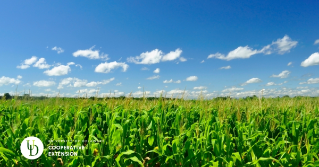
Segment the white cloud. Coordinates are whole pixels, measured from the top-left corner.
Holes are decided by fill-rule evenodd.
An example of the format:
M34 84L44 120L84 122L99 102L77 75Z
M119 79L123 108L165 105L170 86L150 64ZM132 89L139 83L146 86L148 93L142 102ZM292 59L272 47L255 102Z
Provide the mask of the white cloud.
M206 61L203 60L199 63L204 63Z
M162 57L162 61L171 61L176 59L179 58L182 52L182 50L180 50L179 48L174 51L171 51L171 52L167 54ZM188 61L184 58L180 59L182 61L185 60L183 61Z
M278 53L280 54L289 53L292 48L296 47L296 46L298 42L296 41L292 41L290 37L287 35L286 35L281 39L277 39L277 41L273 42L272 41L272 45L276 45L277 47Z
M63 53L65 51L60 47L54 46L56 47L54 47L51 49L57 51L58 54Z
M157 68L152 72L156 73L160 73L160 68Z
M176 94L174 95L179 94L183 94L189 92L187 90L183 90L173 89L175 90L168 91L167 94L169 95L173 95Z
M243 90L245 88L241 88L233 87L232 88L228 88L223 90L222 92L235 92Z
M158 75L154 75L154 76L147 78L147 80L159 79L160 76Z
M172 83L173 82L172 78L171 80L164 80L163 83Z
M0 78L0 86L4 85L13 84L19 84L21 81L19 79L11 78L3 76Z
M242 59L250 58L253 55L261 52L257 50L253 50L253 49L247 46L243 47L241 46L236 49L232 51L229 52L227 56L226 56L222 54L217 52L216 54L212 54L207 57L210 58L215 58L229 61L230 60L241 58Z
M32 66L34 67L38 67L39 69L43 69L50 68L51 65L48 65L45 60L45 58L41 58Z
M138 89L141 89L143 87L138 86Z
M165 90L159 90L157 91L156 91L152 94L157 97L158 97L162 95L163 97L165 94Z
M150 70L146 67L144 67L140 70Z
M275 75L274 74L270 77L286 78L287 78L291 72L287 70L283 71L279 74L277 75Z
M198 77L196 76L191 76L187 78L186 77L186 81L197 81L198 79Z
M225 55L218 52L214 54L210 54L207 58L208 59L213 58L222 59L226 56ZM203 59L202 63L204 61Z
M269 82L265 85L268 86L272 86L277 85L273 82Z
M17 76L18 79L22 79L22 76L20 75Z
M22 69L26 69L30 67L30 65L31 65L37 61L37 57L35 56L33 56L29 59L24 60L24 62L19 66L17 66L17 68Z
M86 84L87 87L94 87L101 84L104 85L109 83L115 79L114 77L107 80L104 80L100 82L97 82L93 81Z
M259 50L253 49L247 46L240 46L234 50L229 52L226 57L225 55L218 52L214 54L210 54L206 59L215 58L223 60L227 60L227 61L235 59L246 59L256 54L263 53L267 55L272 53L272 50L276 50L280 54L289 53L292 48L296 47L296 46L298 42L297 41L293 41L289 38L290 37L286 35L281 39L277 39L277 41L272 42L272 44L264 46L261 50ZM274 46L275 46L275 48L271 48Z
M128 63L129 62L132 62L136 64L155 64L160 62L162 58L163 52L157 49L154 50L150 52L143 52L140 56L132 57L127 58Z
M244 83L240 85L243 86L244 86L248 84L254 83L258 83L262 82L262 80L258 78L252 78L248 80Z
M103 54L103 52L100 56L99 50L92 50L95 46L91 47L90 49L82 50L78 50L75 52L73 54L74 57L78 57L80 56L85 57L91 59L101 59L106 61L107 59L108 61L108 56L107 54Z
M290 62L286 65L288 66L292 65L292 62Z
M83 67L79 64L74 65L77 67L79 66L81 70L82 68Z
M316 41L315 39L314 45L319 44L319 39L317 39Z
M195 87L192 89L198 90L207 89L207 87L203 86L198 86L200 87Z
M122 85L121 81L120 83L117 83L116 86L121 86Z
M50 70L43 71L45 72L43 73L49 76L58 76L67 75L71 70L72 69L68 66L75 64L73 62L69 62L69 63L66 64L68 65L59 65L55 67L54 67Z
M78 93L84 93L82 94L86 93L90 95L97 93L98 90L96 89L81 89L75 92Z
M315 84L319 83L319 78L311 78L306 81L308 82L302 82L298 84Z
M174 79L169 79L171 80L164 80L163 83L181 83L181 81L180 80L174 81L172 80Z
M63 89L63 86L66 85L70 85L71 87L71 83L73 80L73 78L69 77L70 78L66 78L62 80L59 84L58 88L56 89Z
M55 85L55 82L53 81L39 80L41 81L37 81L33 83L34 86L41 87L49 87Z
M231 66L223 66L225 67L221 67L220 69L231 69Z
M126 58L128 62L132 62L136 64L154 64L158 63L162 61L171 61L176 59L179 58L182 52L183 51L179 49L179 48L174 51L172 51L169 53L165 55L164 54L161 50L156 49L150 52L144 52L139 56Z
M305 60L300 64L302 65L300 66L307 67L315 65L319 65L319 52L316 52L311 55Z
M125 63L113 61L114 62L107 63L107 62L99 64L95 69L95 72L102 73L107 73L111 72L111 70L121 67L123 68L123 72L125 72L128 68L130 66Z
M183 57L180 57L180 61L183 62L187 61L187 59Z
M73 86L76 87L83 87L87 85L87 80L83 80L76 78L73 79L75 80Z
M88 83L88 81L84 79L83 80L76 78L72 78L68 77L70 78L66 78L62 80L59 84L58 89L63 89L65 85L68 85L68 87L85 87L83 86L90 87L94 87L100 85L104 85L109 83L115 79L114 77L107 80L97 81L98 82L94 81Z
M135 91L137 92L132 93L131 92L131 96L136 97L144 97L142 96L148 97L146 96L150 95L151 92L149 91L143 91L145 92L139 91ZM130 94L129 92L127 95L128 97Z

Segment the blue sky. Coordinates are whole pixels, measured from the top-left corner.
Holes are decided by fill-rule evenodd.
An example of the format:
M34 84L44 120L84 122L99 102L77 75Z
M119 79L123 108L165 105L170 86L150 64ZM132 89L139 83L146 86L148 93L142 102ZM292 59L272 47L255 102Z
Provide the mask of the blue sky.
M262 89L265 96L300 95L319 96L319 78L319 13L317 9L319 2L313 1L264 1L260 2L244 1L148 1L66 1L34 1L30 2L22 1L0 1L0 54L1 58L0 75L0 95L7 92L14 93L17 87L19 95L30 89L33 95L41 95L56 96L59 91L61 96L93 96L98 90L100 96L118 96L123 95L142 96L143 92L150 96L159 96L161 91L168 96L180 96L185 90L185 97L196 98L201 93L207 98L230 95L234 97L242 97L259 94Z

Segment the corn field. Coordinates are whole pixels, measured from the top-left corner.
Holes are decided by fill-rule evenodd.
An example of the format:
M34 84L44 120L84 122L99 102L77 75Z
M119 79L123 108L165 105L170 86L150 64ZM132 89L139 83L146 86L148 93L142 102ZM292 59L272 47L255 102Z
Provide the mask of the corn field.
M0 100L0 166L41 166L46 167L53 166L58 167L62 166L109 167L117 166L121 167L125 166L134 167L143 166L147 167L160 166L174 167L179 166L192 167L207 166L223 166L227 167L240 166L275 167L319 166L319 98L300 97L298 98L280 98L228 99L224 100L216 99L209 100L201 99L195 100L173 99L169 100L161 98L155 100L124 98L126 99L107 99L99 100L83 99L53 98L42 100ZM23 139L30 136L40 138L44 145L44 151L40 158L31 161L22 156L20 146ZM76 150L77 156L48 156L48 149L50 145L75 146L84 146L85 150ZM68 142L57 142L60 140L71 140ZM81 142L85 139L89 142Z

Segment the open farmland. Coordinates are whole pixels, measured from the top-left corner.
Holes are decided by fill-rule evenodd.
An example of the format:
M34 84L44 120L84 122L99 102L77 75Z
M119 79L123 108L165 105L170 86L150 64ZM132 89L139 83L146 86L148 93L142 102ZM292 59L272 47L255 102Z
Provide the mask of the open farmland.
M102 99L98 100L84 99L54 98L42 100L0 100L0 166L135 166L262 166L319 166L319 109L319 98L299 97L296 98L273 98L225 99L199 100L166 99L160 98L155 100L126 98L122 99ZM44 151L40 158L32 161L21 156L20 145L23 139L30 136L38 137L44 143ZM50 145L84 146L85 149L76 151L78 156L48 156L48 149ZM69 142L55 142L58 140L69 140ZM94 140L102 142L89 142ZM82 140L89 140L83 143Z

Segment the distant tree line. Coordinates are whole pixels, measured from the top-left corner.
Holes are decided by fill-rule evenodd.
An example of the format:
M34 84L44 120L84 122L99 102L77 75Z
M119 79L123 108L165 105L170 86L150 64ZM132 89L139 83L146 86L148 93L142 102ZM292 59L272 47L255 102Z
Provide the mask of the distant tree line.
M124 96L114 97L95 97L93 96L88 98L91 100L96 100L113 99L117 99L122 100L128 98L130 98L136 100L152 100L152 101L161 99L170 100L175 100L176 98L155 97L128 97ZM10 93L6 93L2 96L0 96L0 99L5 99L7 100L15 98L16 99L20 100L24 99L41 100L52 98L56 98L57 97L38 96L32 96L32 98L29 94L25 94L21 96L16 96L8 94ZM248 100L259 99L259 97L255 95L251 96L247 96L241 99ZM226 97L216 97L212 99L214 100L220 100L235 99L228 96L224 96ZM63 100L66 99L87 99L84 97L58 97ZM285 95L281 97L278 96L273 98L290 98L289 95ZM306 96L294 96L293 98L299 99L304 97ZM308 97L311 98L315 98L313 97Z

